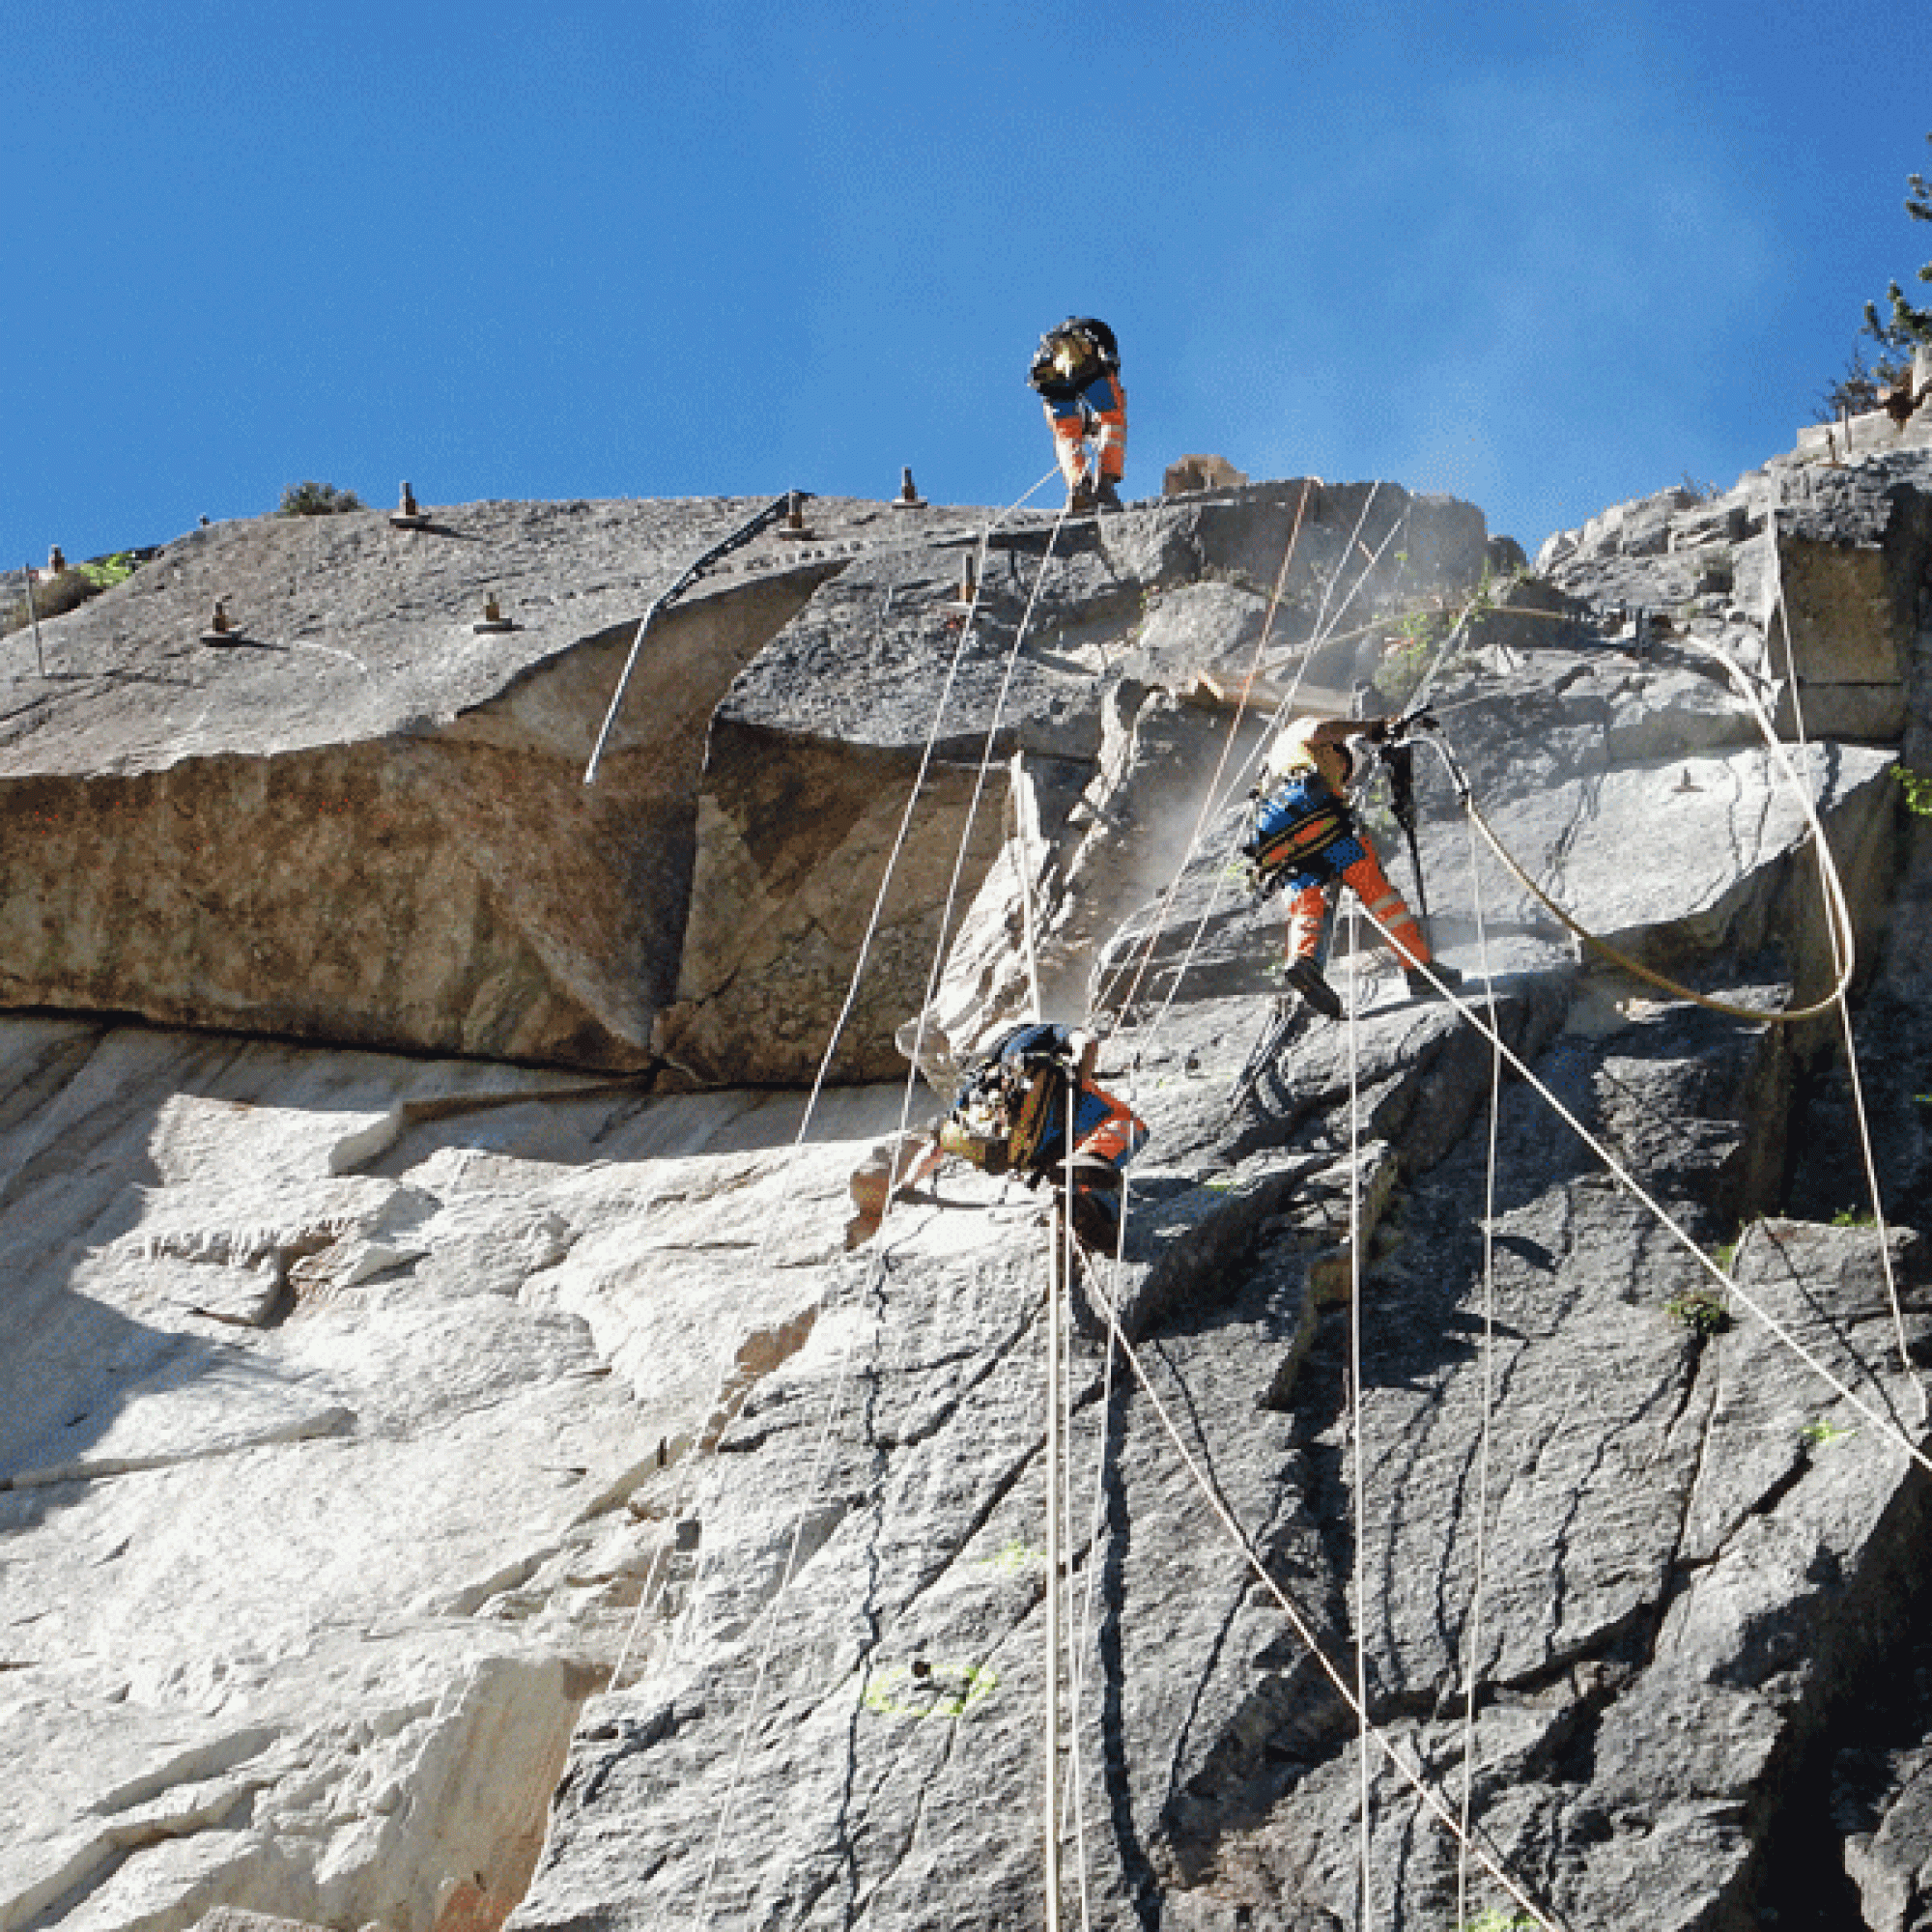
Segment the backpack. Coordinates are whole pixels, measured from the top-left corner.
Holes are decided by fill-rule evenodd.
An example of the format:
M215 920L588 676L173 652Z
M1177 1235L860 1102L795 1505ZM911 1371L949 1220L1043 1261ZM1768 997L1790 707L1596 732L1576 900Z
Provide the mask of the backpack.
M1110 327L1095 317L1071 317L1041 338L1029 370L1029 383L1042 395L1070 395L1100 375L1119 368L1118 342ZM1056 352L1068 341L1080 352L1080 358L1071 372L1063 371L1056 360Z
M1009 1122L1005 1163L1032 1179L1052 1155L1049 1151L1064 1134L1065 1110L1060 1103L1074 1086L1069 1029L1055 1023L1022 1023L997 1038L977 1061L952 1103L954 1117L966 1115L981 1097L996 1101L999 1113Z
M1075 317L1062 325L1062 332L1069 331L1087 337L1094 345L1107 368L1118 368L1120 359L1117 339L1113 331L1104 322L1093 317Z

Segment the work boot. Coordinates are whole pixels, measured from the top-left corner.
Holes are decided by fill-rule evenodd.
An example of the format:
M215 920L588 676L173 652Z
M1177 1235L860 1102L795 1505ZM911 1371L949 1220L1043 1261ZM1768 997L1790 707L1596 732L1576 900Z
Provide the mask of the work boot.
M1339 1019L1345 1014L1342 1001L1312 959L1302 958L1289 963L1284 976L1288 984L1295 990L1307 1004L1328 1018Z
M1071 487L1067 502L1067 514L1072 515L1084 515L1094 511L1099 499L1096 491L1084 479Z
M1112 1256L1119 1246L1121 1218L1118 1193L1076 1187L1072 1202L1071 1218L1075 1236L1087 1250Z
M1124 507L1113 478L1103 478L1098 486L1095 498L1098 507L1107 510L1120 510Z
M1419 998L1440 997L1440 988L1460 988L1463 979L1459 971L1441 962L1432 962L1430 970L1436 977L1433 982L1429 973L1419 968L1406 968L1406 975L1407 989L1411 996Z

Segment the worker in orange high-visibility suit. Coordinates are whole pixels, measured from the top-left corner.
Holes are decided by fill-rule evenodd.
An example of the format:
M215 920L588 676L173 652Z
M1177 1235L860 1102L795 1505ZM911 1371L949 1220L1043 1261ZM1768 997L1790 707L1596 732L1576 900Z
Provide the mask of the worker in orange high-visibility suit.
M1389 720L1353 721L1300 718L1286 725L1270 750L1255 798L1254 827L1247 849L1263 892L1281 884L1291 893L1286 942L1287 980L1314 1009L1331 1017L1342 1016L1342 1003L1321 973L1316 953L1335 883L1348 884L1402 959L1410 992L1425 997L1462 982L1460 974L1435 960L1427 938L1403 896L1390 884L1370 839L1347 805L1349 791L1369 760L1345 742L1353 735L1378 742L1389 735Z
M1110 1252L1118 1243L1123 1167L1149 1137L1146 1122L1094 1080L1098 1043L1089 1033L1055 1023L1022 1022L997 1037L967 1067L949 1114L914 1147L910 1139L874 1152L852 1178L852 1195L860 1215L847 1230L848 1246L875 1231L890 1195L914 1191L951 1154L993 1176L1012 1176L1032 1186L1045 1185L1069 1209L1074 1232L1088 1247Z
M1071 317L1041 339L1029 372L1030 384L1039 393L1055 440L1057 461L1068 489L1068 507L1075 512L1122 506L1118 487L1124 475L1127 402L1121 381L1117 340L1109 326L1092 317Z

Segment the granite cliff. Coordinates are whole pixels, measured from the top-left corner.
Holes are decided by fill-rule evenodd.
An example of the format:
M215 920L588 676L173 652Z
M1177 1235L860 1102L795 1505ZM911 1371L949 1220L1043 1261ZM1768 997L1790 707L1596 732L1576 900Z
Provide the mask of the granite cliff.
M895 1033L919 1013L961 1047L1034 1002L1107 1032L1101 1075L1150 1121L1119 1264L1084 1265L1067 1291L1063 1918L1112 1927L1566 1927L1932 1924L1932 1560L1920 1374L1932 1335L1923 962L1932 845L1899 772L1932 771L1932 453L1908 435L1847 465L1803 451L1707 499L1675 492L1612 510L1522 567L1467 504L1308 479L1196 493L1094 521L811 500L805 534L760 536L653 627L597 785L582 770L642 610L751 503L465 505L409 532L373 514L198 531L97 602L2 648L0 1017L0 1932L257 1927L1004 1926L1042 1923L1047 1237L1036 1196L951 1172L848 1249L848 1174L933 1095L906 1091ZM1425 687L1445 746L1506 849L1576 921L1668 979L1762 1017L1717 1012L1593 955L1470 833L1450 761L1420 749L1421 863L1438 950L1464 974L1462 1005L1412 1000L1366 935L1337 950L1353 1021L1300 1029L1237 1107L1228 1095L1274 995L1279 915L1230 877L1242 774L1280 697L1350 700L1386 707ZM1855 960L1825 917L1817 826L1842 879ZM1782 1026L1850 970L1855 1061L1836 1012ZM221 597L242 640L198 641ZM1862 1118L1887 1216L1871 1222ZM517 630L473 630L490 594Z

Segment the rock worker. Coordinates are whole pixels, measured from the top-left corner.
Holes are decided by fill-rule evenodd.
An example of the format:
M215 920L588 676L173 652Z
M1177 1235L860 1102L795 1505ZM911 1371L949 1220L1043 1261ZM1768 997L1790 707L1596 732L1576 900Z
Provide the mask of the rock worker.
M1343 1015L1342 1002L1321 971L1318 955L1321 932L1337 882L1350 886L1402 959L1409 993L1428 998L1438 989L1422 968L1430 965L1443 985L1460 985L1461 974L1435 961L1429 943L1407 904L1387 879L1372 841L1350 810L1349 794L1372 762L1365 748L1348 743L1352 738L1375 744L1389 743L1401 721L1315 719L1295 718L1276 736L1252 797L1251 832L1244 849L1262 895L1281 885L1291 893L1285 948L1287 982L1315 1009L1332 1019Z
M1050 1185L1057 1201L1070 1190L1073 1232L1089 1247L1111 1251L1119 1240L1122 1170L1148 1138L1146 1123L1093 1078L1099 1044L1092 1035L1055 1023L1025 1022L1009 1029L968 1065L950 1110L934 1130L923 1135L917 1155L906 1143L867 1161L852 1178L851 1193L859 1214L846 1233L850 1247L877 1227L890 1193L908 1194L952 1154L994 1176L1013 1175L1031 1186Z
M1116 338L1108 325L1092 317L1071 317L1042 337L1029 371L1029 382L1040 395L1055 442L1058 463L1068 489L1068 509L1076 513L1122 506L1118 487L1124 474L1126 406Z

